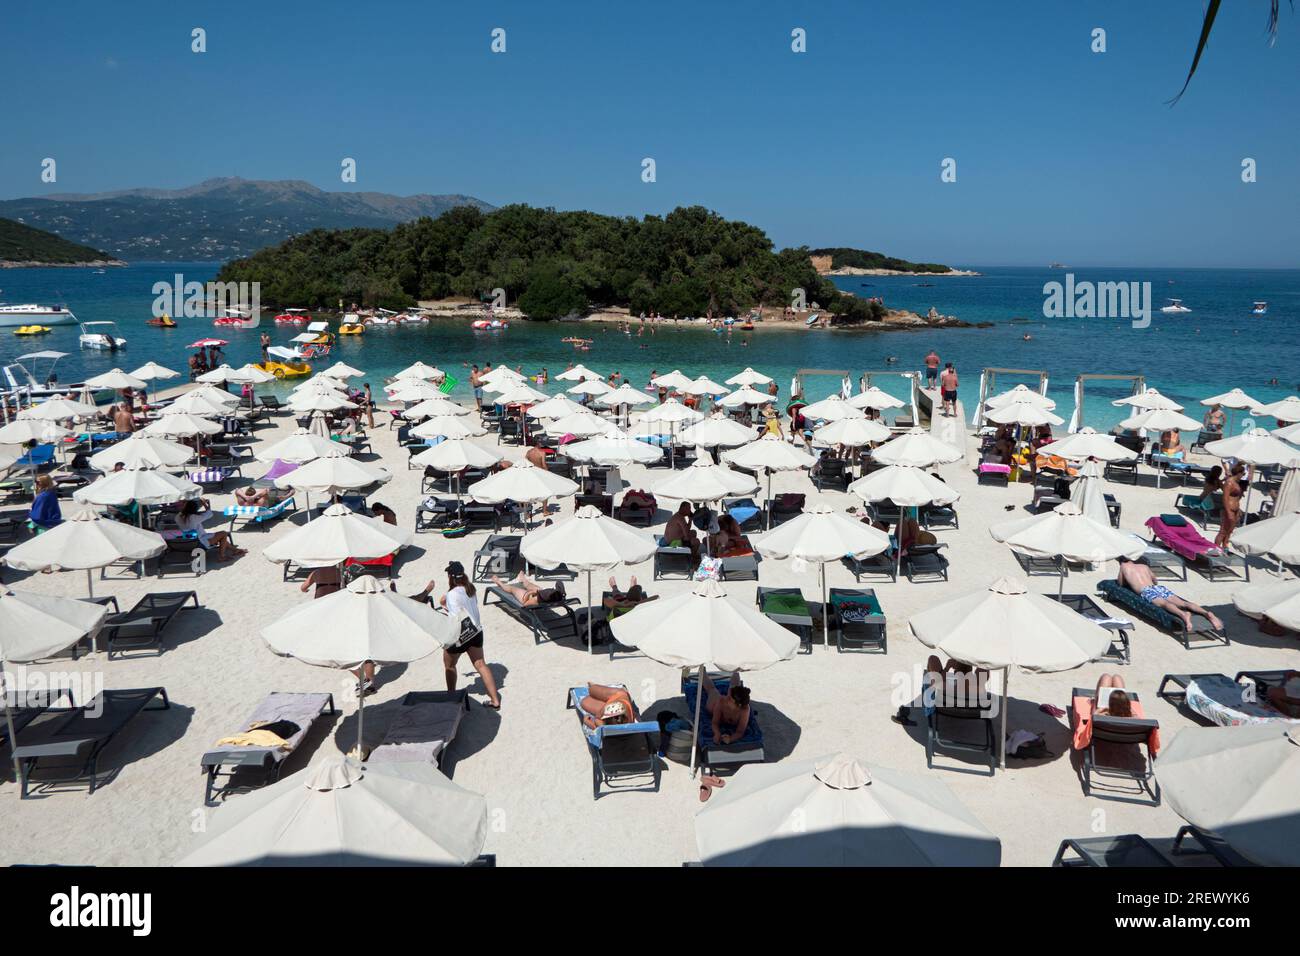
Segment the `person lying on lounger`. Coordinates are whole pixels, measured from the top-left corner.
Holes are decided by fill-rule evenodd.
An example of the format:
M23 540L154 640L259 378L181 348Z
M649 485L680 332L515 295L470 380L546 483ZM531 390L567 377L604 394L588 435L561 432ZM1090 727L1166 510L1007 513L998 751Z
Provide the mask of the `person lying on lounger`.
M747 729L751 713L749 689L741 683L738 672L733 672L730 677L729 690L725 696L717 689L708 675L704 676L703 688L706 698L703 705L711 720L714 739L723 744L729 744L743 737ZM725 726L733 728L729 733L721 730Z
M625 592L619 589L616 578L612 576L609 580L610 596L603 598L602 603L607 610L620 611L630 610L642 603L657 599L657 595L647 595L634 576L630 579L629 589Z
M521 572L508 583L495 574L492 579L495 585L515 598L521 606L527 607L564 602L565 594L562 584L552 588L544 588Z
M593 729L606 725L614 725L631 723L635 720L632 702L628 691L624 688L588 683L588 695L579 702L584 712L583 719L587 726Z
M1207 618L1215 629L1223 630L1223 623L1217 616L1203 607L1177 595L1168 588L1156 582L1151 568L1145 564L1121 557L1119 563L1118 582L1138 594L1144 599L1182 619L1188 629L1192 629L1192 614L1198 614Z
M1099 679L1095 694L1095 701L1100 702L1103 697L1103 691L1109 687L1110 691L1107 706L1095 710L1095 716L1110 716L1120 718L1127 718L1133 716L1131 700L1124 689L1124 679L1118 674L1103 674Z
M266 507L270 504L269 489L259 489L251 485L245 487L237 489L234 494L236 505L243 506Z

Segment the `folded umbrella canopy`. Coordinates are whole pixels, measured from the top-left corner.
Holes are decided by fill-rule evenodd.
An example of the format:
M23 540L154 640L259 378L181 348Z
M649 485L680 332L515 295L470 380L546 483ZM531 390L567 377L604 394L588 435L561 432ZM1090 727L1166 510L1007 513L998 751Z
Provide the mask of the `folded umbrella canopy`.
M1060 439L1040 446L1038 454L1046 456L1054 456L1073 461L1077 461L1092 458L1105 462L1127 460L1135 457L1135 451L1116 442L1110 435L1100 434L1090 427L1085 427Z
M771 383L773 379L757 371L750 367L746 367L743 371L725 380L728 385L750 386L759 385L766 385Z
M346 756L330 756L296 774L221 807L195 848L177 863L181 866L324 866L368 866L459 865L470 863L480 854L488 831L486 798L457 786L432 765L418 762L387 762L364 765Z
M1090 460L1085 462L1079 467L1078 478L1072 490L1071 500L1083 514L1098 524L1111 526L1111 518L1103 487L1103 470L1097 461Z
M587 640L589 651L594 652L592 637L592 572L609 571L621 565L636 565L652 557L657 547L657 539L651 534L604 515L593 506L585 505L576 510L572 518L529 532L521 541L520 552L528 563L547 569L554 569L564 565L574 571L587 572Z
M194 448L143 432L135 432L125 439L117 442L90 457L91 466L103 472L109 472L119 463L128 468L168 468L183 465L195 456Z
M335 504L325 509L317 519L297 527L264 549L263 554L268 560L278 563L293 562L302 566L317 567L340 564L350 558L362 561L383 558L411 544L413 532L403 531L381 519L359 514L342 504Z
M1232 599L1237 610L1244 615L1257 620L1264 617L1284 627L1294 630L1300 630L1300 579L1284 579L1250 585L1234 593Z
M887 534L848 515L834 510L824 503L818 502L809 509L774 529L756 536L752 542L754 549L764 556L779 559L794 558L818 564L821 579L824 644L829 644L829 618L827 597L826 564L847 557L860 558L882 553L890 547L890 540Z
M863 763L841 753L810 759L744 766L698 811L694 823L701 861L708 866L766 867L879 866L999 866L1001 854L1000 841L936 778Z
M1187 822L1224 840L1237 852L1264 866L1300 866L1300 808L1295 797L1300 790L1300 725L1288 720L1261 724L1220 727L1184 727L1162 751L1156 765L1156 776L1166 803Z
M1105 654L1110 646L1110 632L1053 599L1030 592L1022 579L1006 577L994 581L988 588L913 614L909 626L914 636L925 646L938 650L950 658L979 668L1004 670L1000 744L1001 765L1005 767L1007 692L1011 667L1030 672L1052 672L1074 669Z
M427 604L393 592L371 576L360 576L338 592L296 606L260 633L274 652L317 666L359 670L362 663L409 663L430 655L435 649L449 647L459 639L459 624ZM363 752L364 695L358 675L358 715L357 752Z
M284 438L256 450L254 454L258 461L271 462L278 460L295 464L301 464L321 458L340 458L349 457L350 450L346 445L305 429L300 428Z
M26 663L51 656L77 643L88 634L98 631L107 613L107 606L69 598L24 592L17 592L0 585L0 674L8 681L7 663L13 662ZM5 685L0 691L11 754L17 738L9 698L17 694ZM22 783L22 769L17 757L13 756L15 780Z
M757 489L757 481L749 475L714 464L705 459L697 459L692 465L674 473L655 487L654 492L665 497L698 503L716 501L726 497L751 494Z
M3 562L19 570L34 571L87 570L88 595L93 597L93 579L90 572L120 561L142 561L159 555L167 546L160 534L100 516L89 510L84 510L46 532L12 547L4 556Z
M724 447L728 448L749 444L759 436L755 429L729 418L718 415L709 417L687 427L679 433L679 441L685 445L693 445L707 448Z
M963 452L933 436L930 432L920 428L912 428L872 451L871 457L879 463L887 465L909 465L921 468L927 468L939 464L955 462L963 458Z

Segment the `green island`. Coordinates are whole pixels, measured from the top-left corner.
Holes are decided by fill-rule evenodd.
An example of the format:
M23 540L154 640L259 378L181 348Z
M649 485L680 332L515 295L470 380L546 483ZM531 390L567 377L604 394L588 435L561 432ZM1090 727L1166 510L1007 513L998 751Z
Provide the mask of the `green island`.
M122 264L109 255L93 248L71 242L57 235L8 219L0 218L0 264L8 266L41 265L59 266L92 265L117 265Z

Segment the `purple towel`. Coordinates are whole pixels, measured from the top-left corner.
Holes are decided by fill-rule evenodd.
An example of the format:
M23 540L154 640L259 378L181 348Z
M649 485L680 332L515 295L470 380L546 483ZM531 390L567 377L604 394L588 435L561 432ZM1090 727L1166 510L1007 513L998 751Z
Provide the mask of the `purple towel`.
M300 466L286 462L277 458L274 462L272 466L263 477L266 480L275 480L296 470Z

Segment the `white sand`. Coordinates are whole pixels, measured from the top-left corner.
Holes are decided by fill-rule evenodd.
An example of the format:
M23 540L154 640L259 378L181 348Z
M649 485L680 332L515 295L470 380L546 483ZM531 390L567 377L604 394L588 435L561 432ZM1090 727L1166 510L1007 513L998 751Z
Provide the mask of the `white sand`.
M958 504L962 529L938 531L952 565L950 584L874 584L889 619L889 654L842 654L822 648L746 677L758 704L771 760L841 751L884 765L939 777L1002 839L1005 864L1046 865L1063 837L1132 832L1169 839L1181 822L1169 808L1084 797L1068 744L1068 725L1037 710L1040 701L1067 708L1071 686L1094 684L1102 672L1119 670L1162 724L1165 743L1193 721L1154 698L1158 679L1166 672L1219 672L1297 666L1296 639L1268 637L1230 608L1233 582L1211 583L1195 574L1176 590L1214 609L1229 623L1232 647L1187 651L1173 638L1140 621L1133 637L1133 665L1094 664L1056 675L1013 674L1010 726L1046 731L1055 759L986 776L980 764L958 755L940 755L935 770L926 770L922 728L905 729L890 721L893 682L923 664L929 652L908 634L908 614L1020 572L1011 552L988 537L989 524L1020 513L1032 494L1028 484L1005 489L977 486L968 462L939 469L966 497ZM0 830L0 863L169 865L186 852L207 814L198 757L220 737L234 730L271 690L333 692L344 713L323 732L313 733L286 766L290 778L318 755L353 745L356 710L346 675L273 655L258 630L306 598L260 550L290 528L282 522L271 531L238 534L249 555L202 575L96 582L96 592L115 594L124 609L149 590L197 589L203 610L184 612L169 631L162 656L107 662L102 654L36 666L101 676L107 687L167 686L172 710L142 714L104 755L100 768L116 774L91 796L82 788L20 800L11 780L0 785L6 823ZM503 691L500 715L474 705L448 755L447 769L458 784L485 794L492 813L487 847L502 865L563 864L677 865L697 858L692 821L699 799L685 767L668 763L660 792L607 793L593 802L591 760L574 714L564 708L567 688L590 680L630 684L646 712L682 705L677 672L637 655L590 655L573 640L535 646L531 634L497 609L486 609L487 653ZM385 667L366 709L367 740L380 740L395 703L408 691L444 688L440 653L408 666ZM468 564L484 533L456 541L421 534L400 567L397 587L410 594L434 578L444 592L443 566L453 557ZM381 427L371 437L397 476L374 497L395 508L403 525L410 527L419 495L420 472L408 469L393 432ZM1123 527L1140 531L1147 516L1172 509L1176 488L1157 489L1149 472L1140 487L1110 485L1125 509ZM84 573L21 576L6 568L5 580L29 590L82 596ZM760 572L764 586L801 585L810 599L819 597L816 569L795 576L788 562L764 561ZM652 582L650 562L630 570L655 594L672 595L689 586L686 582ZM1095 573L1070 575L1067 591L1092 593L1095 581L1116 571L1114 563ZM654 488L668 472L624 469L630 487ZM805 474L776 475L774 489L816 493ZM270 441L294 427L287 415L255 433ZM477 701L485 699L466 658L459 669ZM852 587L853 578L841 565L831 565L829 584ZM753 581L726 585L742 601L754 601ZM841 509L861 502L828 490L823 498ZM1034 577L1032 590L1054 591L1056 579ZM581 578L569 593L585 594ZM212 498L218 510L230 496Z

